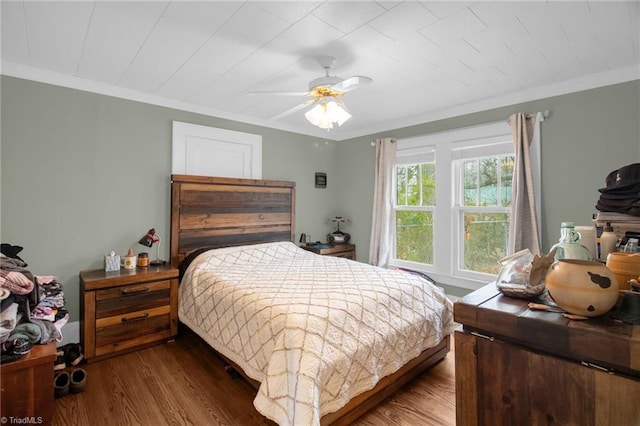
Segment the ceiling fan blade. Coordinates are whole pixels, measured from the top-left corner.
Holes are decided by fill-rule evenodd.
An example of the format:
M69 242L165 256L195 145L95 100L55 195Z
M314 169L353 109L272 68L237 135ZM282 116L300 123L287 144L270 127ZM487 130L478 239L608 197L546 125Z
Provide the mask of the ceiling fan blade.
M363 76L352 76L341 81L341 82L337 83L330 88L334 90L345 93L372 82L371 78Z
M271 121L277 120L281 118L285 117L296 112L309 106L317 102L317 99L314 99L307 101L281 113L269 119Z
M265 95L286 96L307 96L311 94L308 91L306 92L299 92L277 91L254 91L252 92L245 92L246 95Z

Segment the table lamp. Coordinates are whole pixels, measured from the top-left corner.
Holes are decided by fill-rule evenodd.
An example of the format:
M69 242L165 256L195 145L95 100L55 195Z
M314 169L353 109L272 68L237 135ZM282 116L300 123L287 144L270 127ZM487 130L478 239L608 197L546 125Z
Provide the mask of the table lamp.
M157 248L156 260L150 262L150 265L155 266L160 266L166 264L166 261L160 259L159 254L160 249L161 241L160 235L156 233L155 229L151 228L139 241L139 244L149 247L152 247L154 243L158 243Z
M327 241L332 244L345 244L349 242L351 237L350 234L340 231L340 223L344 223L349 221L349 219L344 218L341 216L336 216L328 219L329 221L337 224L337 230L327 235Z

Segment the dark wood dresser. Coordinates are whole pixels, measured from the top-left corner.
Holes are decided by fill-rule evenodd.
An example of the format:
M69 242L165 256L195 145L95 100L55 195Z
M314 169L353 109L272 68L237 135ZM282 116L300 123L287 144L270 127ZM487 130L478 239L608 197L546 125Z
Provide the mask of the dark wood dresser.
M115 273L102 270L89 270L80 272L81 302L81 343L88 361L100 359L173 339L177 333L178 269L168 266L151 266L132 270L121 270Z
M625 324L604 316L581 321L568 320L559 313L529 310L527 300L503 296L492 283L457 301L454 306L455 321L463 325L455 332L456 416L458 426L475 425L599 425L640 426L640 325Z

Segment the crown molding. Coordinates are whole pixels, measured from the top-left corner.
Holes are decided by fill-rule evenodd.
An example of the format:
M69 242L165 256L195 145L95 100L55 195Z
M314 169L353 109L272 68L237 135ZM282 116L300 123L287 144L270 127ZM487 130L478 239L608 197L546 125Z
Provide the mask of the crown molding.
M640 80L640 66L630 66L609 71L589 75L557 83L545 85L479 101L441 110L428 112L390 123L386 122L384 126L379 126L375 128L369 128L367 135L371 135L382 132L389 132L403 128L488 110L542 99L631 81ZM365 136L360 133L355 133L348 135L343 134L341 140Z
M331 133L315 128L310 128L308 132L301 131L297 127L271 121L261 120L238 114L234 114L189 103L77 77L4 61L1 62L0 74L114 97L180 110L253 125L336 141L340 141L427 123L434 121L541 99L640 79L640 67L632 66L594 74L538 87L441 110L422 113L418 115L353 132L345 131Z
M79 90L153 105L190 112L228 120L296 133L302 133L297 127L259 119L239 114L235 114L207 107L121 87L46 70L14 63L2 61L0 69L0 74L8 76Z

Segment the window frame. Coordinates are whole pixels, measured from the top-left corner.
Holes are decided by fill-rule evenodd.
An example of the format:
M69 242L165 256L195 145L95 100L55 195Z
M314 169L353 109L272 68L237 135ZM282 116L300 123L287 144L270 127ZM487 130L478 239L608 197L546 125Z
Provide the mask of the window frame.
M476 289L495 279L496 275L463 270L458 266L462 264L462 247L457 247L455 243L464 234L463 211L466 207L459 205L460 196L454 192L461 187L459 170L461 162L455 161L460 159L461 152L467 150L468 155L491 156L497 143L508 141L513 147L511 129L505 121L491 123L409 138L399 139L396 157L398 163L407 165L421 163L432 154L436 164L435 171L436 193L433 214L434 229L433 234L434 242L433 265L407 261L396 258L396 239L395 230L396 192L397 184L394 173L393 225L391 226L392 256L389 262L389 267L403 267L425 272L442 284L472 289ZM531 147L531 151L536 187L536 200L539 214L540 209L539 182L540 171L539 166L539 127L534 134L534 140ZM498 150L495 155L505 155ZM498 212L505 212L502 206Z

